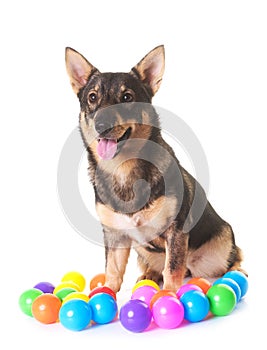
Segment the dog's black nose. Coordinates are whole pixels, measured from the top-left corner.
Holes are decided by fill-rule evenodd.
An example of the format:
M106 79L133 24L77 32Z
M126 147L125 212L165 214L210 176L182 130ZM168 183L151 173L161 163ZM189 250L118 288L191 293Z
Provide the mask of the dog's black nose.
M101 135L106 133L115 126L116 116L107 109L105 110L106 109L99 111L98 111L95 117L95 130Z

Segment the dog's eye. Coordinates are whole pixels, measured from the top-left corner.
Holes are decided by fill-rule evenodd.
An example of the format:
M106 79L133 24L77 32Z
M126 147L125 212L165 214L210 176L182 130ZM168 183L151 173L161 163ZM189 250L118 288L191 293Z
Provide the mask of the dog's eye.
M95 92L91 92L91 94L90 92L88 96L89 102L93 103L96 102L97 98L97 93Z
M132 102L133 100L133 95L131 93L127 92L123 94L122 97L122 102Z

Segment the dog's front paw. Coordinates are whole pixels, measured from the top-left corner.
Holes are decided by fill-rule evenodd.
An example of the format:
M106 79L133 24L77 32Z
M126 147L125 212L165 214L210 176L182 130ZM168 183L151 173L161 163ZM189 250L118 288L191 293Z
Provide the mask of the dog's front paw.
M171 275L164 275L164 278L163 289L166 289L172 291L176 293L178 289L182 286L183 282L184 276L183 277Z
M122 281L121 281L118 279L113 279L115 278L109 279L107 277L105 284L105 286L109 288L114 292L116 293L119 292L121 287Z

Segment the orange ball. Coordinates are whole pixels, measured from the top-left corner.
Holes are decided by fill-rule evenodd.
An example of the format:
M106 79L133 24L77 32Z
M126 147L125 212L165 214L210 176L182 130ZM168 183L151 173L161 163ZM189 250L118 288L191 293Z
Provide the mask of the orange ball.
M159 291L152 297L152 298L150 302L150 308L151 310L153 306L156 301L160 298L164 296L171 296L177 298L176 294L170 290L165 289L164 291L164 289Z
M90 283L89 287L90 285L90 290L93 290L94 288L104 286L106 279L106 277L104 273L99 273L101 274L98 274L91 279Z
M32 305L32 313L34 318L40 322L45 324L49 324L57 322L58 320L59 311L61 306L61 301L56 295L52 294L43 294L41 295L35 299Z
M201 288L204 294L206 294L209 289L212 285L207 279L203 278L194 278L190 279L187 283L189 284L193 284Z

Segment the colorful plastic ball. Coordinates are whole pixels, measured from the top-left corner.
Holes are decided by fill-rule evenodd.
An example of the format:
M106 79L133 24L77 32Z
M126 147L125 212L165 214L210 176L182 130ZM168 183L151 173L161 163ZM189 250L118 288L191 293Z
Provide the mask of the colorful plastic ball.
M225 284L232 288L236 296L236 301L239 302L241 298L241 290L237 282L230 278L224 277L217 279L213 284L213 285L220 284Z
M67 282L62 282L56 286L53 292L53 294L57 294L60 290L67 288L71 288L75 290L75 291L79 291L79 286L75 283L71 281L65 281Z
M69 294L63 299L62 304L62 305L66 303L66 302L74 299L78 299L83 300L88 303L89 302L89 298L86 294L79 292L74 292Z
M146 303L138 299L134 299L129 301L121 307L119 316L122 326L126 329L130 331L135 333L142 332L147 329L151 322L152 317L152 313L149 307Z
M239 271L229 271L222 277L230 278L237 282L240 288L241 292L241 298L247 293L248 289L248 280L247 276L243 273Z
M184 309L183 305L176 297L168 296L163 296L157 300L154 304L152 308L152 313L154 321L160 328L169 329L177 328L183 320L184 316Z
M160 298L164 296L172 296L176 298L176 294L170 290L164 289L159 291L152 297L152 298L150 302L150 308L152 309L153 306L156 301Z
M138 299L144 302L148 305L150 305L151 300L153 297L157 292L157 291L154 287L146 285L143 286L138 288L132 293L131 299Z
M55 286L49 282L40 282L38 283L33 287L40 290L44 293L50 293L52 294L55 288Z
M113 290L106 286L99 286L101 287L97 287L92 290L89 294L89 298L91 298L93 295L101 293L105 293L111 295L116 301L116 294Z
M41 295L35 299L32 305L32 313L34 318L40 322L45 324L49 324L54 323L58 321L58 317L59 311L61 307L61 301L56 295L52 294L43 294Z
M207 294L206 294L209 300L210 304L210 310L214 315L219 316L225 316L231 313L235 307L236 305L236 296L232 288L227 285L223 284L216 284L218 285L214 285L208 290Z
M160 288L158 284L152 280L146 279L142 280L141 280L136 283L132 290L132 294L137 288L144 286L149 286L154 287L158 292L160 289Z
M205 295L209 289L212 285L207 279L203 278L193 278L191 279L186 283L191 284L193 284L200 287L204 293Z
M101 273L96 275L91 279L89 286L90 288L90 290L92 290L97 287L104 286L106 279L106 275L104 273Z
M89 300L89 304L92 310L92 318L95 323L101 324L105 324L109 323L114 320L117 314L118 308L117 309L117 304L115 300L111 295L104 293L99 293L92 296L93 297Z
M20 309L21 309L23 313L29 316L33 317L32 312L32 304L35 299L39 296L43 294L43 293L41 290L34 288L27 290L20 295L19 302Z
M66 282L70 281L75 283L77 285L79 289L78 291L81 292L84 290L86 283L86 281L83 275L80 273L76 271L71 271L67 273L66 273L61 280L61 282Z
M180 299L183 294L189 291L194 290L198 291L203 292L201 288L199 286L192 284L185 284L180 287L176 293L177 298L179 298Z
M68 287L66 288L61 289L55 294L62 302L66 296L67 297L70 294L76 292L78 292L73 288Z
M183 294L180 299L184 307L184 318L190 322L198 322L204 319L208 314L210 306L209 301L205 294L202 291L192 290Z
M90 306L86 301L79 299L73 299L63 304L60 310L59 315L59 319L62 325L66 328L73 331L80 331L84 329L90 324L92 317L92 311Z

